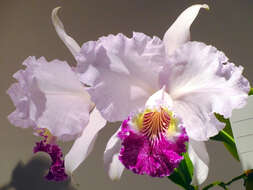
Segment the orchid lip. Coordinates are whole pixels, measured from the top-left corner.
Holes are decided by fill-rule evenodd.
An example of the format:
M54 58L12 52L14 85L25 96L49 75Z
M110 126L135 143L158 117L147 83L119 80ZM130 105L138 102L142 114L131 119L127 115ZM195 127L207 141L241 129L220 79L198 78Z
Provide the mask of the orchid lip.
M45 139L40 141L36 143L36 145L33 150L34 153L41 152L43 152L48 153L52 161L48 174L44 177L48 180L51 181L62 181L67 180L68 176L65 172L64 161L62 158L63 156L61 148L57 145L55 144L56 140L56 137L52 136L48 129L41 129L37 130L37 133Z
M124 121L121 127L121 131L117 135L122 140L122 145L119 156L119 159L126 168L131 170L135 173L140 174L146 174L153 177L160 177L169 176L179 164L183 158L182 153L186 151L186 143L188 139L185 128L175 116L168 108L160 106L160 107L151 109L147 108L143 111L130 117Z

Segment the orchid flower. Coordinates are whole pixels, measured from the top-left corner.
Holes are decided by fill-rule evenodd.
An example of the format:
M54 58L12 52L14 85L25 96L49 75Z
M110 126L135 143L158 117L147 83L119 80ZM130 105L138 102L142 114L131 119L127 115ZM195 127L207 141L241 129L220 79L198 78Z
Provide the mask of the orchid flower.
M52 163L48 173L45 177L49 180L60 181L67 179L67 174L71 175L90 153L92 149L98 133L105 125L106 121L95 107L95 104L91 101L90 96L87 92L85 85L81 83L76 72L76 68L71 68L66 62L55 60L48 63L44 57L37 59L34 57L29 57L22 64L26 66L26 70L21 70L14 74L14 78L19 81L12 85L7 91L17 109L7 117L14 126L25 128L32 127L35 134L44 138L44 140L38 142L34 148L34 153L41 151L48 153L52 160ZM59 6L52 11L52 21L57 33L70 50L75 59L80 52L80 46L71 37L67 35L62 24L57 15ZM63 160L61 148L56 144L57 140L66 141L75 140L72 147Z
M48 173L45 177L49 180L60 181L67 179L67 173L72 173L82 161L86 158L90 151L99 130L104 127L106 122L100 114L94 107L94 103L90 99L90 97L84 86L79 80L76 74L66 62L55 60L48 63L44 57L37 59L34 57L28 57L23 64L27 69L21 70L14 74L14 78L19 81L13 84L7 91L17 109L8 116L9 121L15 126L24 128L33 127L35 134L42 136L45 140L38 142L34 148L34 153L41 151L48 153L53 160ZM64 162L62 152L60 148L56 143L57 140L65 141L76 140L66 157Z
M133 33L133 37L129 38L121 34L102 37L97 41L91 41L83 44L79 53L73 53L78 63L76 70L79 74L79 79L85 84L90 86L87 90L96 106L106 120L112 122L123 121L118 130L110 139L105 149L104 160L109 176L113 179L119 179L125 167L137 174L145 174L155 177L161 177L170 175L183 159L182 153L188 151L191 160L194 166L193 184L197 185L203 183L207 177L209 168L209 157L204 142L219 132L225 126L216 119L214 113L222 114L226 119L231 116L232 110L242 108L245 104L248 96L249 82L242 76L243 68L230 63L225 55L214 47L203 43L190 41L190 27L201 8L209 9L207 5L194 5L185 10L181 14L167 31L161 41L157 36L152 38L142 33ZM63 30L57 33L71 51L75 48L75 44ZM189 142L187 151L185 142ZM64 26L60 23L59 28Z

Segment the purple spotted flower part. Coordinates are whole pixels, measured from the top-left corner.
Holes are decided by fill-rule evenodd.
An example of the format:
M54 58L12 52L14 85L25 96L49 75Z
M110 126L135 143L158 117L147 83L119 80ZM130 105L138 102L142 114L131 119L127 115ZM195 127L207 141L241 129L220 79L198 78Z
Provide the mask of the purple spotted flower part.
M45 134L48 132L41 132L38 134L46 139L36 143L36 145L33 150L34 153L40 152L44 152L48 154L51 158L52 162L48 173L45 177L47 180L56 181L63 181L67 179L68 177L65 171L63 156L61 149L58 145L49 143L54 141L52 137L48 134Z
M174 169L178 167L180 163L183 159L182 153L186 152L186 148L185 143L189 140L184 127L179 125L175 127L175 119L174 122L166 111L162 112L155 111L151 112L145 113L133 118L129 117L128 119L124 121L121 127L121 131L118 133L118 137L122 140L122 145L119 156L119 159L126 168L132 171L137 174L146 174L153 177L161 177L168 176L173 173ZM139 126L135 125L138 119ZM167 124L166 121L166 115L167 117ZM161 125L157 124L160 123Z

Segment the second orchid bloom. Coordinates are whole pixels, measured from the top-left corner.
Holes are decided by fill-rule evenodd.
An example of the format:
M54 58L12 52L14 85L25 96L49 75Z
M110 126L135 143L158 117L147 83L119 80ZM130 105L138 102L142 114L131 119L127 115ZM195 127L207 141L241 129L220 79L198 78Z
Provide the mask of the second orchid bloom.
M132 39L120 34L102 37L97 41L91 41L83 44L81 48L65 31L63 25L57 15L58 7L53 11L52 16L54 25L59 36L75 57L78 65L74 68L70 68L65 62L55 61L49 63L44 59L30 58L24 62L28 69L15 75L19 82L10 88L8 92L11 96L17 109L9 118L14 125L24 127L32 126L47 139L36 146L36 150L50 153L54 150L43 148L48 144L55 144L55 141L47 141L48 137L47 133L60 140L76 140L72 148L65 158L65 164L57 158L50 171L53 179L65 179L64 167L67 173L72 173L86 157L91 149L97 134L105 124L105 120L111 122L122 121L122 124L114 135L109 140L104 155L105 166L111 179L119 179L125 167L137 174L145 174L155 177L169 176L179 164L183 158L182 153L188 152L194 167L193 184L202 184L207 177L209 165L209 157L204 142L219 132L225 125L217 120L214 113L218 113L226 118L230 118L233 109L242 108L246 103L249 90L249 83L242 75L243 68L230 63L225 55L214 47L203 43L190 41L190 27L201 8L209 9L207 5L193 5L184 11L166 32L162 41L157 37L152 38L142 33L133 33Z

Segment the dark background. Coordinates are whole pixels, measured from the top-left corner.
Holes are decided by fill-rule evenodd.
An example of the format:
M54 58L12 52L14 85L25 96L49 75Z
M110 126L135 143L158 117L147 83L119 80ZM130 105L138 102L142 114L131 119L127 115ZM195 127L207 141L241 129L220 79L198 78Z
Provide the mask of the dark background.
M32 155L32 148L37 139L32 135L32 131L14 127L7 121L6 116L14 110L11 99L6 95L6 91L13 81L12 74L22 68L21 64L27 56L33 55L37 57L44 56L49 60L56 59L66 60L71 64L76 63L70 53L57 36L52 25L50 16L53 8L61 6L60 16L69 34L81 44L89 40L95 40L102 35L115 34L121 32L129 36L135 31L143 32L151 36L155 35L162 38L166 30L186 7L195 3L208 3L211 11L202 10L192 26L192 40L201 41L215 46L226 53L232 62L245 67L245 76L253 83L253 50L252 46L253 22L253 0L212 0L208 1L176 0L49 0L0 0L0 64L1 68L0 81L1 112L0 125L0 190L45 190L58 190L76 189L80 190L93 189L116 190L143 189L147 190L160 189L171 189L175 190L181 189L165 178L159 179L136 175L126 170L120 181L114 182L110 181L104 169L103 162L103 151L108 140L118 126L107 126L100 134L94 150L86 161L74 173L75 181L79 186L72 187L69 182L61 183L53 183L45 182L41 176L49 164L49 160L44 154ZM218 180L228 181L242 172L240 164L233 159L221 144L213 142L207 143L211 161L209 177L205 184ZM241 181L233 184L230 190L238 190L243 189ZM71 142L63 145L65 153L70 147Z

